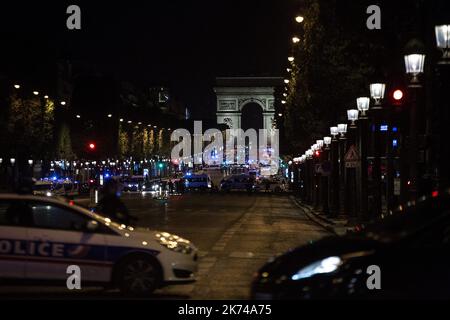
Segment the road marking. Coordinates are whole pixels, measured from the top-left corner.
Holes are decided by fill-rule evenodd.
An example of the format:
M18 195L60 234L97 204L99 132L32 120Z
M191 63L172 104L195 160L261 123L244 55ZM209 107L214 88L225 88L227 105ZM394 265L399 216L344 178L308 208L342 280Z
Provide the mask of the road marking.
M255 256L253 252L245 252L233 251L235 252L231 252L229 255L230 258L253 258Z

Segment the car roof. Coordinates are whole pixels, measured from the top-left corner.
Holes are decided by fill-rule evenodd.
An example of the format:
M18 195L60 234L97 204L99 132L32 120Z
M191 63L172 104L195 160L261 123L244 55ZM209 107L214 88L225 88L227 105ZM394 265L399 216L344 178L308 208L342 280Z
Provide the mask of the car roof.
M80 206L68 203L58 199L49 197L30 195L32 194L24 194L4 193L0 193L0 200L16 200L35 201L39 201L57 204L57 205L61 205L70 208L75 208L79 211L81 211L86 214L94 218L105 218L101 216L96 214Z

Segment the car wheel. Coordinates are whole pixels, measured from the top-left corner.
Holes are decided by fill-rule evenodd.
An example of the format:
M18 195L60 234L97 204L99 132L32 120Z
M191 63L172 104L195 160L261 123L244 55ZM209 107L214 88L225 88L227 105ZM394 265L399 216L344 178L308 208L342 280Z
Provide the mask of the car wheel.
M152 258L144 255L132 256L134 257L127 258L118 265L116 277L116 282L121 292L127 295L143 295L150 294L161 285L162 278L162 273L159 264Z

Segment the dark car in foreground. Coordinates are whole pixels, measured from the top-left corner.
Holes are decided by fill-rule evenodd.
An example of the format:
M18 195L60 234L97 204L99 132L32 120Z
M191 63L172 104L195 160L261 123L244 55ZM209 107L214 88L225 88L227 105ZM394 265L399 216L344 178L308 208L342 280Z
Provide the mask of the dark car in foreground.
M450 190L445 190L413 201L369 224L359 226L358 231L340 237L336 236L328 237L290 251L270 261L258 271L252 283L252 299L409 299L450 298ZM375 282L379 288L373 288Z

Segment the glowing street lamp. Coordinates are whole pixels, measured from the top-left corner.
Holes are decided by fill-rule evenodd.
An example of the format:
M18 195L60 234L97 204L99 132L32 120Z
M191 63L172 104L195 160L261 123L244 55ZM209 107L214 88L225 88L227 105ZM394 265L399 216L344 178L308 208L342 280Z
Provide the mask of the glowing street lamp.
M330 133L333 139L337 139L336 138L339 133L338 127L336 126L332 126L334 127L330 127Z
M288 59L289 62L293 62L294 61L294 57L293 56L289 56Z
M64 105L65 107L66 103L65 101L61 101L60 103L63 107Z
M292 42L295 44L301 41L300 40L297 36L293 36L295 37L292 37Z
M330 146L332 139L333 138L329 136L325 136L323 139L324 145L325 143L325 148L328 150Z
M370 85L370 95L371 97L374 101L375 102L374 109L378 109L381 108L381 100L384 99L385 93L385 87L386 87L384 83L373 83L371 84Z
M338 131L341 137L344 137L347 131L347 124L338 124L337 129L338 127Z
M404 56L406 73L412 75L411 83L413 86L418 85L419 81L418 76L419 74L423 73L424 67L425 55L423 54L409 54Z
M14 158L10 158L10 161L11 165L14 165L16 161L16 159Z
M450 25L438 25L440 26L435 26L435 30L436 40L437 47L443 51L443 59L449 59L450 57Z
M14 84L14 88L16 89L20 89L20 85L18 84Z
M33 165L33 161L34 160L30 159L29 158L28 163L31 167Z
M316 144L318 147L318 149L321 149L324 145L324 140L316 140Z
M356 121L358 120L359 111L356 109L350 109L348 110L347 111L347 117L350 122L351 122L350 127L354 128L356 127L355 122Z
M33 91L34 96L35 95L39 95L39 92L37 91Z
M356 99L357 105L358 110L361 112L361 118L363 119L367 117L366 114L366 113L369 109L370 102L370 98L366 97L360 97Z

